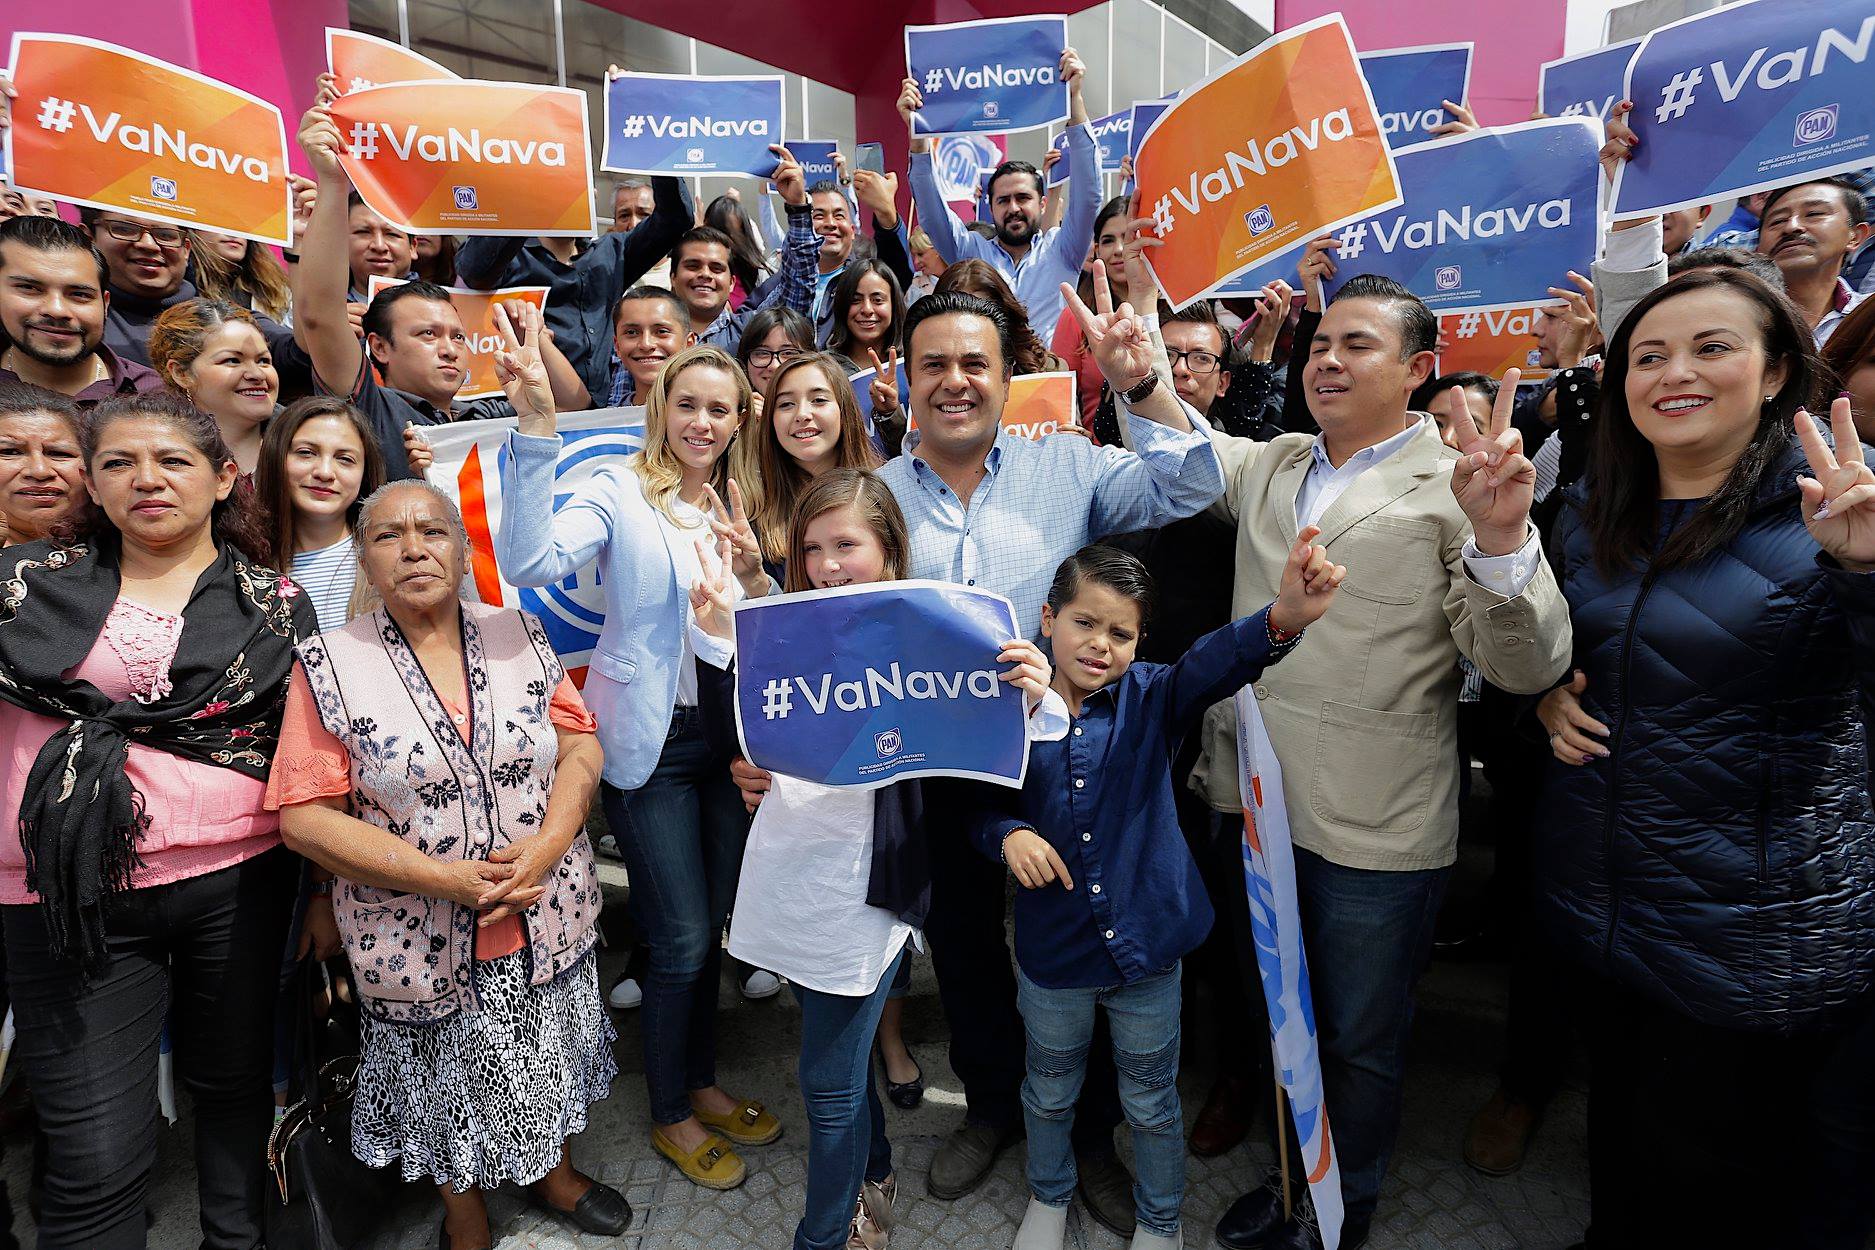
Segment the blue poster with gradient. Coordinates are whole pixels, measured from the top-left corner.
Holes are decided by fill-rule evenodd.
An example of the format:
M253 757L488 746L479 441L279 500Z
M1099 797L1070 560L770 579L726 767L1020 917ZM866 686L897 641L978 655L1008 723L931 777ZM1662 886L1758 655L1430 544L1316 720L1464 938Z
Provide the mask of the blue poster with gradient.
M785 145L790 153L803 168L805 186L809 188L823 182L839 182L839 170L833 156L838 152L838 144L832 141L792 140Z
M1118 172L1121 159L1129 149L1132 121L1132 109L1130 108L1091 120L1089 124L1099 149L1100 174ZM1072 167L1073 158L1067 142L1068 131L1064 130L1055 139L1052 146L1065 155L1050 171L1048 184L1051 188L1069 179L1078 169Z
M999 678L1007 666L996 661L1005 641L1018 637L1011 603L1001 596L945 582L910 580L772 596L740 602L736 609L736 718L744 756L758 767L826 785L872 788L915 777L950 775L1020 787L1027 769L1027 720L1023 694Z
M1641 41L1636 39L1544 63L1540 68L1538 110L1552 117L1587 116L1604 122L1615 104L1624 98L1627 70Z
M1361 54L1359 59L1362 76L1367 79L1388 145L1396 150L1430 139L1432 129L1451 119L1442 106L1444 101L1464 104L1468 92L1474 44L1466 42L1404 48Z
M779 163L768 147L780 144L783 133L783 78L779 76L709 77L630 72L609 80L605 95L603 168L609 171L648 174L746 174L767 178Z
M924 105L914 116L914 133L920 136L979 132L1007 134L1046 127L1068 118L1068 87L1057 75L1062 52L1068 46L1065 16L987 19L935 26L904 27L907 75L920 85Z
M1613 212L1617 221L1642 217L1875 164L1875 0L1756 0L1724 7L1654 30L1643 40L1630 66L1624 96L1636 105L1629 119L1640 141L1632 160L1624 163L1614 183Z

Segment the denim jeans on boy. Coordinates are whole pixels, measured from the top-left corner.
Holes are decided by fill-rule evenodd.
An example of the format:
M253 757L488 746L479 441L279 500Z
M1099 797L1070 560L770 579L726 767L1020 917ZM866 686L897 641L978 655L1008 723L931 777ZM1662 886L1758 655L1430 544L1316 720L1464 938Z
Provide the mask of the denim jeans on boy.
M1071 1139L1075 1104L1081 1092L1098 1007L1105 1007L1110 1029L1120 1105L1132 1133L1136 1214L1141 1229L1168 1237L1178 1232L1185 1179L1185 1146L1177 1080L1180 1046L1180 969L1176 966L1132 984L1112 987L1056 989L1037 986L1017 969L1019 1006L1027 1038L1027 1073L1020 1088L1028 1135L1028 1181L1033 1196L1048 1206L1065 1207L1070 1203L1077 1179Z
M891 1151L871 1060L874 1039L885 1002L899 970L910 965L911 950L906 947L868 995L854 996L823 993L789 983L803 1014L799 1077L809 1126L808 1171L804 1213L794 1236L794 1250L836 1250L845 1246L862 1181L882 1182L892 1174Z
M659 763L643 785L627 793L605 784L601 800L629 872L631 907L649 946L649 964L643 987L641 1033L651 1114L658 1126L680 1123L692 1114L688 1093L715 1085L716 1012L722 955L721 934L736 889L748 826L747 813L728 771L728 761L709 750L695 708L677 707Z

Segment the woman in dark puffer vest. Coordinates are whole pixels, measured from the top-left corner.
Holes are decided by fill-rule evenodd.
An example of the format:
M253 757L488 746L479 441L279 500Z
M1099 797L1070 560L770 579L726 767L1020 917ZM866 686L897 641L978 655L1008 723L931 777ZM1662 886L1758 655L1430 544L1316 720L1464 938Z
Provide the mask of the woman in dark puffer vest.
M1555 756L1536 824L1543 920L1566 954L1585 965L1592 1066L1590 1125L1592 1248L1646 1245L1863 1247L1875 1211L1875 813L1871 813L1866 735L1875 697L1875 502L1845 400L1831 414L1841 467L1803 409L1823 396L1826 376L1796 309L1752 275L1707 269L1683 275L1640 302L1609 345L1590 476L1570 492L1552 542L1576 637L1576 674L1538 707Z

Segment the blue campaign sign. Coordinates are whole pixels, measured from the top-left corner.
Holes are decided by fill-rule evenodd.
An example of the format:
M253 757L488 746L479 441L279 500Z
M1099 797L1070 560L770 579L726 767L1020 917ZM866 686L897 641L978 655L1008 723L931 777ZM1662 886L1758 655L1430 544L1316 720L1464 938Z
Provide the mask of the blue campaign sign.
M1634 219L1875 164L1875 97L1868 58L1875 45L1875 0L1755 0L1725 7L1654 30L1643 40L1630 66L1624 96L1636 105L1629 119L1640 141L1633 159L1623 164L1614 183L1613 208L1616 220Z
M1176 101L1177 93L1173 93L1160 100L1150 101L1136 101L1130 109L1130 124L1125 155L1136 158L1140 142L1156 120ZM1129 178L1122 189L1122 194L1130 197L1136 188L1133 180Z
M1613 106L1624 98L1627 69L1641 41L1636 39L1544 63L1540 68L1538 110L1550 116L1586 116L1605 121Z
M790 153L803 168L805 185L810 188L818 183L829 181L837 182L839 177L838 167L833 159L838 150L838 144L832 141L790 140L786 145Z
M778 160L767 148L780 143L783 132L783 79L779 76L708 77L628 72L610 80L605 94L604 170L648 174L749 174L764 178L774 172Z
M1057 72L1062 52L1068 46L1065 16L1047 16L989 19L934 26L904 27L907 73L921 88L924 104L914 117L915 133L920 136L976 132L1006 134L1047 127L1068 117L1068 88Z
M1467 42L1402 48L1361 54L1359 59L1362 75L1368 82L1388 145L1396 149L1426 140L1433 128L1450 119L1442 102L1465 103L1468 94L1474 44Z
M744 756L758 767L828 785L870 788L921 776L954 776L1020 786L1027 767L1026 710L1021 692L999 679L1006 666L996 660L1004 642L1019 636L1012 606L1005 597L950 583L911 580L762 597L736 607L736 717Z
M1345 226L1335 276L1325 286L1327 298L1356 273L1378 273L1400 281L1435 312L1479 312L1552 301L1546 290L1564 281L1568 270L1587 273L1597 249L1600 127L1588 118L1565 118L1476 131L1396 151L1395 156L1404 205Z
M1122 156L1129 150L1132 122L1132 108L1122 110L1093 120L1089 124L1099 149L1102 174L1116 172L1119 168ZM1072 156L1068 153L1067 136L1065 129L1054 141L1053 146L1064 153L1064 159L1056 164L1050 172L1049 185L1053 187L1067 180L1075 170L1071 169Z

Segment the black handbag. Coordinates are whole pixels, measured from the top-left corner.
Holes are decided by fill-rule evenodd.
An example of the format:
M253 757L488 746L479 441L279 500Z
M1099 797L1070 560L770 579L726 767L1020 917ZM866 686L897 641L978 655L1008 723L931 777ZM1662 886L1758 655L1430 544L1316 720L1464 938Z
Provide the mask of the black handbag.
M308 957L295 970L290 992L295 1014L294 1101L275 1126L267 1147L266 1244L270 1250L348 1250L378 1229L394 1206L404 1184L396 1167L373 1168L357 1159L351 1149L353 1095L359 1063L360 1023L357 1008L333 994L330 1011L322 1021L315 1000L326 983L323 966Z

